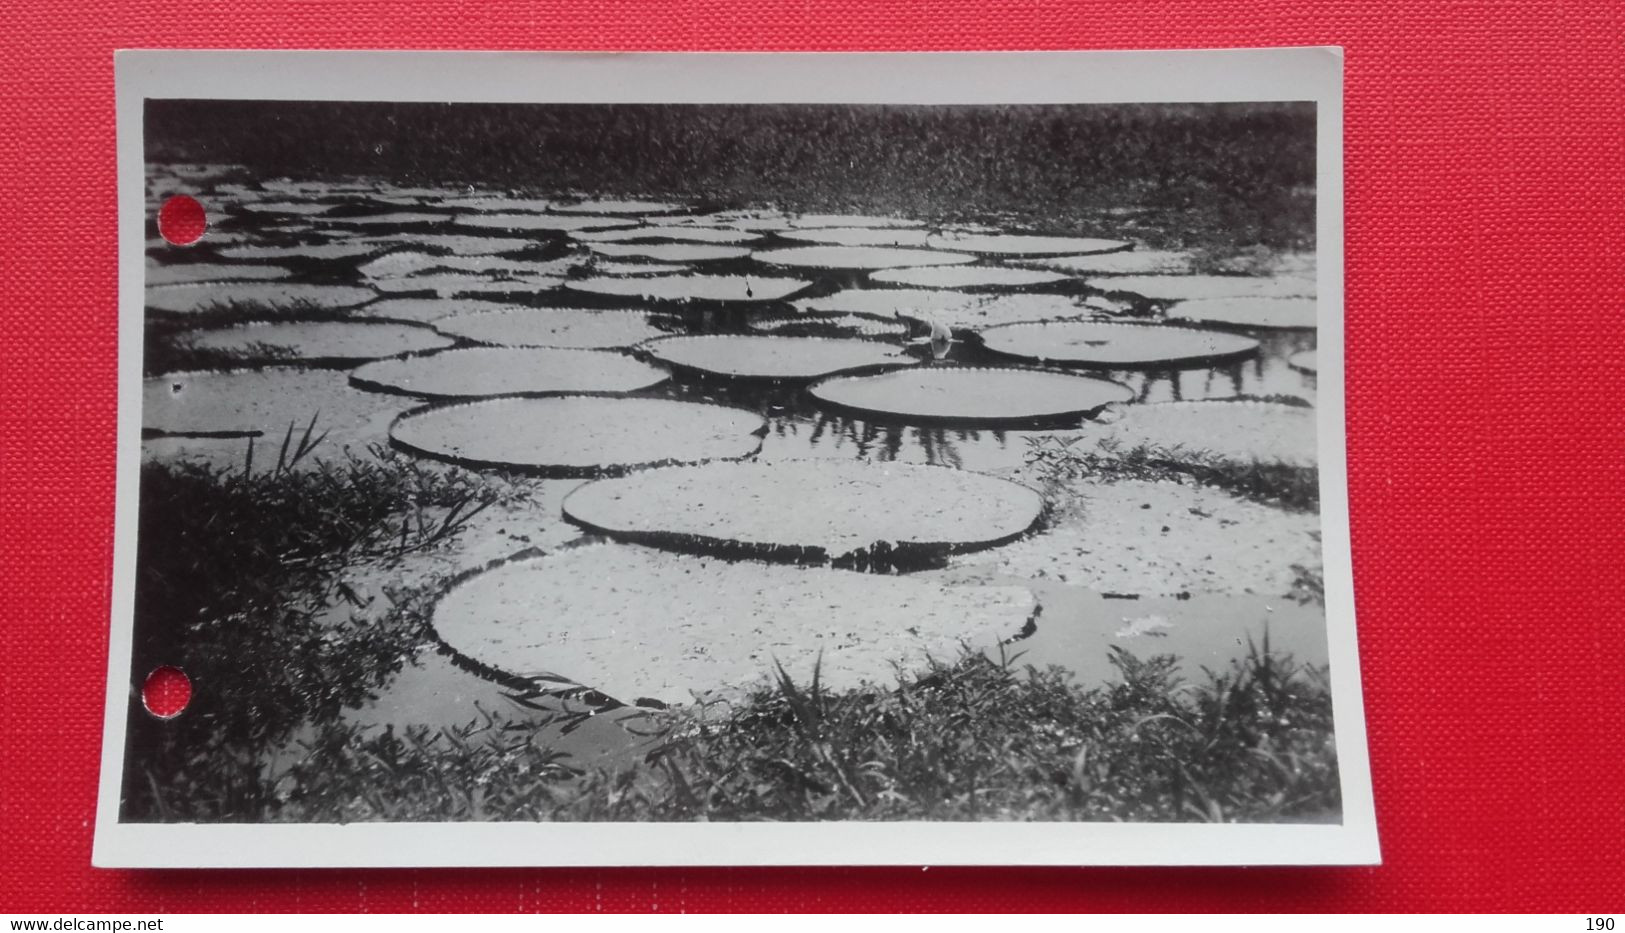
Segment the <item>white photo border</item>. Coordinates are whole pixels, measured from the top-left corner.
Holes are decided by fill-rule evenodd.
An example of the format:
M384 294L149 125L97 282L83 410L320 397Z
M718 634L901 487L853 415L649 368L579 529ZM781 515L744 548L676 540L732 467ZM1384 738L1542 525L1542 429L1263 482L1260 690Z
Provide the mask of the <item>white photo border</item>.
M934 53L608 53L336 51L120 51L116 56L119 229L119 342L116 501L107 699L93 864L100 867L907 865L1196 865L1377 864L1380 860L1369 768L1357 646L1348 518L1344 380L1343 57L1339 47L1167 51ZM1064 822L552 823L158 824L119 821L133 632L144 318L144 102L162 98L520 103L673 103L1012 104L1311 101L1317 104L1318 427L1327 632L1343 811L1340 825Z

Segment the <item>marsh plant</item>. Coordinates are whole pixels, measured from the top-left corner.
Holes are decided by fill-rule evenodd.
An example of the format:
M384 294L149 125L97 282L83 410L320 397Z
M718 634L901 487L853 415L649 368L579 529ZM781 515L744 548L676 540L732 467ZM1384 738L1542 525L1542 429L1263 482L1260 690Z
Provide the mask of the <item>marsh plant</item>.
M126 818L223 818L260 802L259 761L266 750L305 724L332 720L342 709L366 701L427 639L425 586L385 591L383 604L355 592L344 580L345 569L366 561L396 557L446 540L493 498L473 475L429 468L380 452L380 458L312 461L322 436L313 423L287 433L256 465L252 449L242 469L227 470L197 464L147 465L142 469L133 682L161 664L179 667L195 685L191 706L173 721L156 720L132 703L125 808Z

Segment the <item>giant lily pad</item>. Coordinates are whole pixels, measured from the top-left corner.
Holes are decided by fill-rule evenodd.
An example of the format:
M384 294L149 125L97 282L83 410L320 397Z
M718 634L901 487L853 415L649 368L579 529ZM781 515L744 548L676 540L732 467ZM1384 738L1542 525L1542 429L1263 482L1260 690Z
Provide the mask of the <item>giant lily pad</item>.
M834 377L812 385L809 393L822 405L859 416L911 423L944 423L991 427L1017 427L1076 422L1114 402L1128 401L1133 395L1128 388L1112 381L1063 373L1036 370L938 366L907 369L871 375Z
M393 298L381 300L368 305L353 313L350 317L429 324L453 315L496 310L508 310L515 307L495 301L474 299L420 298Z
M446 208L488 213L509 212L527 212L540 213L549 210L553 205L552 201L544 199L524 198L493 194L464 197L442 201L441 206Z
M877 569L1004 543L1024 534L1037 523L1045 505L1039 493L1009 481L946 467L859 461L820 460L714 464L658 469L588 484L565 499L564 517L590 530L630 541L684 550L699 549L798 562L856 564Z
M567 281L566 288L594 294L674 302L703 301L730 302L781 300L808 287L810 283L799 279L747 276L685 275L626 278L598 277Z
M708 214L687 216L677 221L683 226L726 228L743 231L759 232L783 230L791 226L791 219L785 214L769 211L743 210L730 210Z
M800 228L856 227L871 228L916 227L923 226L923 221L892 216L825 214L807 214L794 218L792 226Z
M667 333L652 324L650 313L639 310L499 307L461 312L437 320L434 327L443 333L492 346L601 349L629 347Z
M734 378L772 380L810 380L837 372L874 366L913 363L899 349L872 341L839 339L737 335L686 335L661 338L643 345L643 349L652 357L675 368Z
M348 286L250 282L209 282L201 283L153 286L145 289L145 304L149 309L178 314L194 314L223 304L257 304L278 307L305 305L328 310L347 308L366 303L376 297L376 293L369 289Z
M1214 298L1183 301L1170 307L1167 316L1172 319L1261 328L1291 328L1312 329L1318 326L1317 301L1313 298Z
M1025 265L1072 273L1089 273L1104 275L1183 274L1191 272L1194 259L1189 253L1158 250L1130 250L1117 252L1027 259L1020 261Z
M548 214L532 214L511 213L507 214L478 214L458 216L457 224L466 227L518 231L532 230L551 231L569 231L634 226L639 222L634 219L619 217Z
M174 373L144 379L141 417L143 432L200 437L272 435L279 441L291 425L296 436L315 419L317 434L329 430L345 431L384 414L392 416L407 406L402 400L385 398L349 388L344 372L298 367L269 367L265 369ZM388 418L378 424L378 437L382 439Z
M924 323L937 322L953 330L978 330L1002 324L1050 318L1098 316L1099 310L1076 298L1062 295L1026 293L999 295L976 294L943 289L849 289L824 297L795 301L796 307L812 312L833 313L854 313L906 318Z
M1103 291L1133 294L1152 301L1171 301L1216 298L1267 298L1314 297L1315 285L1312 279L1296 277L1273 277L1230 275L1127 275L1087 280L1089 286Z
M924 247L929 237L926 231L880 227L825 228L795 229L781 231L781 235L786 238L799 241L831 245L850 246Z
M1313 375L1318 374L1318 358L1316 350L1307 350L1292 354L1288 359L1288 365L1296 370Z
M1262 593L1281 597L1292 590L1295 564L1312 566L1320 562L1318 515L1291 511L1242 499L1225 491L1193 483L1129 480L1110 482L1079 480L1066 487L1070 502L1036 533L989 552L954 558L955 566L987 566L1005 575L1086 587L1100 592L1144 596L1186 593Z
M374 279L388 279L414 275L429 270L441 270L514 276L553 276L563 274L576 263L569 260L558 260L541 262L513 259L497 255L439 255L409 250L388 253L361 265L358 270L365 276Z
M147 286L214 282L280 279L291 275L291 270L278 266L247 264L185 263L169 265L160 265L148 262L145 277Z
M403 323L375 321L287 321L283 322L255 322L224 328L194 332L190 337L192 347L235 353L245 361L294 361L332 365L361 362L387 357L448 347L453 341L427 327Z
M318 262L352 258L369 255L384 249L382 245L364 240L345 239L333 242L274 247L258 245L240 245L220 249L219 254L225 258L251 261L281 259Z
M351 385L370 390L435 399L476 398L511 394L572 393L619 393L639 391L667 380L667 372L623 355L601 351L572 349L481 347L449 350L404 358L381 360L361 366L350 374Z
M945 233L930 237L929 245L936 249L963 250L977 253L1007 255L1049 255L1105 253L1128 249L1133 244L1123 241L1096 238L999 234Z
M692 268L686 264L642 262L625 262L598 260L592 264L592 271L598 275L609 276L645 276L682 274Z
M1247 401L1193 401L1124 406L1121 418L1105 430L1124 447L1149 445L1173 452L1207 456L1244 463L1256 461L1306 467L1316 466L1317 461L1315 409L1282 403Z
M791 314L774 314L753 316L744 323L751 332L789 336L848 338L905 337L911 332L908 323L895 318L884 318L876 315L845 313L800 312Z
M595 544L562 549L547 556L513 560L459 581L435 605L431 623L440 640L468 662L509 675L560 680L585 686L625 702L685 703L699 696L734 695L770 681L779 667L800 684L817 679L831 690L895 683L898 669L925 669L932 661L957 657L963 643L990 647L1021 632L1035 611L1033 595L1023 587L950 586L903 577L831 569L786 567L684 556L625 545Z
M1256 340L1229 333L1158 325L1073 320L1069 321L1042 321L995 326L980 332L984 346L1001 354L1040 362L1110 369L1126 369L1204 365L1255 353L1260 346Z
M752 258L767 264L795 267L838 269L878 269L892 267L923 266L966 263L974 261L975 257L963 254L917 249L904 249L881 247L809 246L759 251Z
M658 243L648 244L626 243L589 243L589 248L598 255L614 258L624 258L631 257L673 262L689 262L734 259L750 255L750 251L743 247L697 243Z
M684 205L670 202L628 199L603 199L601 200L586 200L570 203L554 203L551 207L552 211L575 214L668 214L684 210Z
M415 244L463 256L501 254L526 249L537 244L532 240L508 237L454 234L412 233L395 235L370 241L382 246L391 246L403 244Z
M741 243L761 239L761 234L748 231L715 227L670 225L666 226L648 226L579 232L574 238L583 242L614 242L644 240L661 240L715 243Z
M319 218L324 224L340 226L371 227L412 226L444 223L451 219L450 215L415 212L396 212L379 214L341 217L324 216Z
M409 452L467 466L503 468L553 476L589 476L613 474L635 467L745 458L758 451L767 424L755 413L724 406L667 399L563 396L544 398L498 398L418 409L403 415L391 428L392 443Z
M431 292L442 297L483 293L529 293L557 288L565 280L551 276L527 276L516 278L500 278L472 273L447 272L377 279L372 282L378 290L388 294L407 294Z
M245 212L297 216L311 216L325 213L333 208L335 204L310 201L265 201L241 203L237 209Z
M1038 270L991 266L959 266L918 267L880 270L869 275L872 281L886 284L948 289L959 288L996 288L1033 286L1065 281L1071 277L1064 274Z

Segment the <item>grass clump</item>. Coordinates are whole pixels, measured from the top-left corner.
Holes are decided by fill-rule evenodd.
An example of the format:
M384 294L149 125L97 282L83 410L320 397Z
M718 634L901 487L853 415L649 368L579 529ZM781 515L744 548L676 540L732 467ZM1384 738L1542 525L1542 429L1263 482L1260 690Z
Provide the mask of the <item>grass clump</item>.
M830 691L817 681L798 685L785 675L714 720L702 709L665 712L669 737L635 767L586 771L548 747L539 723L509 724L496 717L457 730L365 731L335 724L307 746L305 757L274 778L257 819L313 821L356 820L981 820L1318 821L1336 818L1340 803L1330 698L1323 670L1298 666L1264 644L1223 674L1208 672L1200 685L1181 682L1171 656L1141 660L1117 648L1112 655L1121 680L1103 688L1082 689L1059 669L1040 671L974 654L893 690Z
M258 768L266 749L306 724L332 720L342 709L365 700L427 640L427 587L409 588L363 597L345 581L344 569L364 562L398 557L448 539L492 498L471 474L424 468L404 458L299 464L320 442L312 424L300 437L290 429L274 462L256 473L252 461L231 472L196 464L147 464L141 474L132 683L160 664L180 667L195 685L191 705L173 721L156 720L131 704L124 804L125 818L227 818L257 805L265 790Z

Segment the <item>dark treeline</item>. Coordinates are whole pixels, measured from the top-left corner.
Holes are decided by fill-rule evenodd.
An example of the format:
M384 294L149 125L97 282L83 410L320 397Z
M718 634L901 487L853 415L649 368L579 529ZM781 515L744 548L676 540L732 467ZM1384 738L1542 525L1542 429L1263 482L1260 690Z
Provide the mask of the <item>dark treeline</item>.
M1196 206L1213 221L1255 228L1240 238L1276 241L1310 235L1315 167L1315 107L1306 103L1150 105L936 106L758 105L511 105L338 102L151 101L146 114L149 161L237 162L265 176L379 175L397 183L494 185L531 191L683 197L734 203L777 203L795 209L888 211L935 217L1005 214L1070 223L1119 205L1171 210Z

